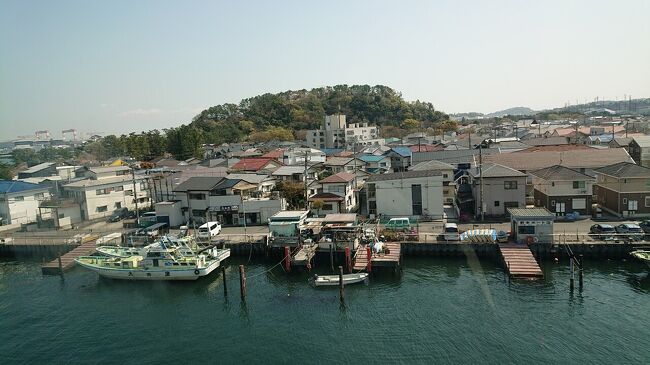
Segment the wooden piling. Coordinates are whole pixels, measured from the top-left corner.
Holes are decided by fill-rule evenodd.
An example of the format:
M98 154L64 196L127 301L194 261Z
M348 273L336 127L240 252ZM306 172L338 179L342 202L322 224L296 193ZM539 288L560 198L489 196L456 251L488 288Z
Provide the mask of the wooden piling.
M334 247L334 243L332 242L331 241L329 246L330 252L330 264L332 272L334 272L333 259Z
M343 267L341 266L339 266L339 287L340 301L343 302L344 300L344 291L343 272Z
M573 291L574 287L574 272L575 268L574 261L574 257L572 256L570 256L570 290Z
M284 249L284 259L285 271L287 272L291 272L291 259L290 250L288 246L285 246Z
M372 269L372 252L370 247L366 247L367 261L367 272L370 273L371 273Z
M240 292L242 301L245 301L246 295L246 278L244 265L239 265L240 283Z
M225 266L222 266L221 269L223 284L224 296L227 296L227 286L226 275L226 271Z
M581 291L583 287L583 280L584 272L583 274L584 269L583 256L582 253L579 258L579 287Z
M348 246L346 247L345 248L345 256L346 270L349 272L347 273L352 273L352 267L351 260L350 247Z

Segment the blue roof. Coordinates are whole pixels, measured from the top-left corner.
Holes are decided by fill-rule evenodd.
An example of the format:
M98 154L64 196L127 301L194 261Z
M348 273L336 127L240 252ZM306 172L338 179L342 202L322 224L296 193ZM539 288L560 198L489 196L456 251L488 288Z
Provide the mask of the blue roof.
M401 146L403 147L392 147L391 149L396 153L404 157L407 157L412 156L412 152L410 148L409 147L405 147Z
M330 156L334 155L343 151L343 149L329 148L324 148L320 150L327 155L325 156Z
M24 191L40 189L47 189L47 187L37 184L14 180L0 180L0 194L10 193L14 193Z
M366 162L377 162L382 160L386 158L386 156L380 155L379 156L375 155L363 155L358 158Z

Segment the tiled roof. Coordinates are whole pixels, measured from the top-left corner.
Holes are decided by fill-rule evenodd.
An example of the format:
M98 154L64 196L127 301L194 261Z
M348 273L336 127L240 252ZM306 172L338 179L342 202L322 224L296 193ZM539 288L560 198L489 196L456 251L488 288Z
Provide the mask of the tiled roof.
M315 194L308 198L309 201L321 200L324 201L343 201L344 199L343 197L332 193L326 192L322 193L319 193Z
M492 163L484 163L481 170L477 167L472 168L468 171L471 176L476 177L480 177L482 172L483 179L484 178L515 177L525 177L526 174L509 167L498 164Z
M640 147L650 147L650 136L637 136L633 137L633 139Z
M429 152L440 151L444 149L444 146L440 145L419 144L415 144L417 145L412 145L408 148L413 152Z
M408 157L412 156L412 152L410 148L408 147L400 146L396 146L398 147L393 147L391 148L394 152L403 157Z
M594 179L590 176L582 173L576 170L559 165L555 165L550 167L530 172L533 175L545 180L550 181L573 181L592 180Z
M393 173L372 175L365 181L368 182L383 181L392 180L396 180L414 178L426 177L441 176L440 171L430 170L424 170L420 171L410 171Z
M52 162L46 162L32 166L25 170L21 171L21 173L25 173L29 174L30 173L34 173L50 167L55 164Z
M281 159L283 155L284 151L286 151L286 149L284 148L280 148L273 150L266 153L261 156L262 157L264 158Z
M380 156L374 155L364 155L359 157L362 161L369 162L378 162L388 158L387 156L379 155Z
M179 185L172 190L179 192L196 191L209 191L213 189L222 182L226 178L220 177L206 177L196 176L188 179Z
M447 163L435 160L430 160L432 161L427 161L419 163L409 168L410 171L433 170L454 170L454 166Z
M48 188L37 184L13 180L0 180L0 193L4 194L7 193L15 193L24 191L35 190L47 189Z
M274 160L271 158L263 158L243 158L234 165L232 167L233 170L257 171L265 167L269 162Z
M536 170L556 165L560 165L572 168L597 168L620 162L633 162L626 150L621 148L605 149L585 148L587 149L579 149L560 151L555 151L539 150L532 152L519 151L518 152L484 156L483 161L497 163L518 170L527 171ZM561 147L559 146L548 146L551 147Z
M304 172L304 167L302 166L281 166L276 170L271 173L271 175L278 176L289 176L295 174L303 174Z
M595 172L615 177L622 178L650 178L650 169L633 163L627 162L622 162L599 168Z
M345 165L350 162L353 161L353 157L328 157L324 164L330 166L341 166Z
M339 173L329 176L319 181L321 183L342 183L352 181L355 177L355 175L350 173L344 172L339 172Z

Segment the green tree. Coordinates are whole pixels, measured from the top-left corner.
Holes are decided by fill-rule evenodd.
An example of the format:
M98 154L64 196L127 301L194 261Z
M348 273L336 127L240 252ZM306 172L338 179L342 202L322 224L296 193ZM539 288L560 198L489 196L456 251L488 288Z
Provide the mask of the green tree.
M12 180L14 175L12 167L4 163L0 163L0 179L3 180Z
M298 209L305 206L305 196L304 185L300 183L296 182L281 181L277 183L274 190L279 191L280 195L285 198L290 209Z
M319 200L314 200L311 204L311 208L314 209L316 209L318 217L319 215L320 217L320 210L323 208L324 204L323 200L317 199Z
M416 130L421 128L421 124L418 120L412 119L405 119L401 124L401 128L411 131Z

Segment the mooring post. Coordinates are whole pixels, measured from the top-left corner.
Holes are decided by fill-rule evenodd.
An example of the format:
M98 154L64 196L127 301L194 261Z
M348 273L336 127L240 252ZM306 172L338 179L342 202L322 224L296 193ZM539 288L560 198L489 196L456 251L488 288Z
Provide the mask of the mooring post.
M351 247L347 246L345 248L345 256L346 270L349 272L347 273L352 273L351 259L350 248Z
M583 278L584 272L583 274L584 267L583 258L583 254L580 254L579 259L579 287L581 291L583 287Z
M574 287L574 272L575 268L574 261L574 257L571 255L569 256L570 260L570 290L573 291Z
M372 270L372 266L371 262L372 258L372 252L370 247L366 247L367 261L367 270L369 274Z
M334 272L333 259L334 246L333 242L330 242L330 247L329 245L330 253L330 263L332 272Z
M285 270L286 272L290 272L291 270L291 261L290 250L288 246L285 246L284 249L284 258Z
M224 296L227 296L227 286L226 275L226 271L225 266L222 266L221 270L223 283Z
M242 301L245 301L246 295L246 281L245 270L244 265L239 265L240 283L240 287L241 297Z
M344 291L343 272L343 267L341 266L339 266L339 283L340 301L343 302L344 300Z

